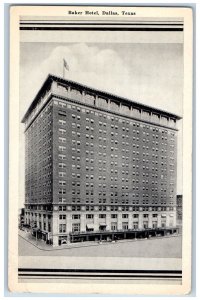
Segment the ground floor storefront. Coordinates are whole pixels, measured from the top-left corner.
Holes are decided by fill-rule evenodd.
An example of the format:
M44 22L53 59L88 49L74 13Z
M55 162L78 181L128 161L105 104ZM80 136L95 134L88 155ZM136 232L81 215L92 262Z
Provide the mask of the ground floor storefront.
M81 242L89 242L87 241L101 242L99 243L106 241L111 242L115 242L119 240L130 239L144 239L153 237L157 237L170 235L177 234L181 233L179 227L172 228L162 228L137 230L124 230L98 231L76 232L72 232L68 234L57 235L58 241L58 245L60 245ZM50 233L39 230L32 230L32 236L37 240L42 240L49 244L53 244L53 237Z
M119 240L128 239L142 239L160 236L164 236L174 234L178 234L179 232L179 228L175 227L176 228L159 228L155 229L135 230L130 230L124 231L126 230L105 231L91 232L93 231L87 232L78 232L70 233L67 235L63 236L63 235L58 237L58 244L60 245L70 243L82 242L91 241L101 242L106 241L114 242Z

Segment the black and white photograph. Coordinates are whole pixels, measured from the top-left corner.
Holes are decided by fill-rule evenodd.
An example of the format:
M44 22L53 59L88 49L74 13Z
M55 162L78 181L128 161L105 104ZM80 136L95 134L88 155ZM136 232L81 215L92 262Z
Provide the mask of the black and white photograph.
M11 93L10 97L12 150L11 161L16 162L10 171L10 210L9 220L11 224L9 235L10 248L15 254L10 256L10 286L14 291L79 293L138 294L183 294L190 291L191 237L191 137L191 109L192 105L191 90L192 75L191 71L192 53L192 13L191 9L168 8L63 6L59 7L19 7L11 10L11 43Z

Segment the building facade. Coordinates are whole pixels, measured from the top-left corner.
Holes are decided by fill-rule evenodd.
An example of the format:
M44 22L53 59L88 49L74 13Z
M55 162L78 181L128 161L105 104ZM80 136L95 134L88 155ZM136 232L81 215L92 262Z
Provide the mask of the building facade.
M49 75L30 106L22 121L25 125L25 223L39 231L42 238L56 245L66 241L71 241L106 238L112 232L112 238L121 233L155 231L160 228L176 228L176 193L177 159L177 133L176 124L179 116L144 105L55 76Z

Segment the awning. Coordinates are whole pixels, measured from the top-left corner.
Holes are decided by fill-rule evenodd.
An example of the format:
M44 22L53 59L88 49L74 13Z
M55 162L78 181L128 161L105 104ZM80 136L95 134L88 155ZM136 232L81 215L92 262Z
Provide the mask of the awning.
M171 214L170 213L170 217L173 217L175 215Z
M106 226L108 225L104 223L100 223L99 226Z
M166 214L162 214L161 217L166 217Z
M94 224L86 224L87 229L94 229Z

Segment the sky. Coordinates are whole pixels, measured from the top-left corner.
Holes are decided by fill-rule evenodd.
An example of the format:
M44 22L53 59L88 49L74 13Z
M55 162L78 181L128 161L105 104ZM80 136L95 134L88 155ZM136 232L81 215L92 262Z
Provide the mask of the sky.
M125 44L79 43L69 43L65 44L57 43L21 43L20 72L20 91L21 117L24 113L49 73L63 77L63 57L67 62L70 70L65 72L65 78L99 89L109 92L159 108L163 109L182 116L182 89L183 85L182 44Z
M175 114L182 116L183 70L183 43L113 43L97 43L90 42L76 43L30 42L21 42L20 47L20 121L49 73L63 77L63 59L65 59L69 67L69 71L65 70L65 78L102 90L145 104L168 111ZM24 201L24 125L20 123L20 161L21 161L19 173L20 183L20 193L19 206L21 207ZM181 138L182 130L179 134L178 163L178 179L177 192L182 194L182 152L181 148L182 142Z

